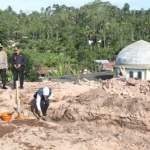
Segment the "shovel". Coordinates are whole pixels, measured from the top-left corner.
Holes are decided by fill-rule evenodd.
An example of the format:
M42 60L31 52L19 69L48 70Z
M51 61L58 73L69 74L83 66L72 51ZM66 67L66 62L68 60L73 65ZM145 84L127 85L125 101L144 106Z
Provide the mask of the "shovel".
M16 97L17 107L17 111L19 115L20 113L20 103L19 94L18 85L18 81L16 81Z
M17 105L17 109L18 117L17 115L16 119L22 119L23 118L23 114L21 113L20 104L19 93L18 86L19 82L17 80L16 82L16 99Z

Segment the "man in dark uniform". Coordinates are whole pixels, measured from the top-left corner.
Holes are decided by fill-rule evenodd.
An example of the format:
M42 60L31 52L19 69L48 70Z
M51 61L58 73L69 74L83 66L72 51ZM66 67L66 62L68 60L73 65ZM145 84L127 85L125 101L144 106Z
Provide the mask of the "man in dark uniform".
M39 116L43 118L46 117L47 113L47 108L48 110L50 100L52 96L52 90L50 88L46 87L42 88L39 89L39 91L38 89L34 95L34 97L36 101L36 105L38 112Z
M21 89L25 88L23 87L24 81L24 74L26 59L25 55L21 52L20 53L20 49L18 47L16 48L15 49L14 53L11 58L11 63L13 67L13 88L16 88L16 81L18 80L18 76L19 76L20 82L20 89Z

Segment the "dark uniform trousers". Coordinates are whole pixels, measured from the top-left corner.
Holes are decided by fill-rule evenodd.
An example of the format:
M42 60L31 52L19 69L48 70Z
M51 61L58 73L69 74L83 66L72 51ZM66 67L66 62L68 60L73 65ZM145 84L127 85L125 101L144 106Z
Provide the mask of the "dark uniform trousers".
M41 104L40 102L42 112L44 116L48 115L46 113L49 106L49 100L41 100Z
M1 78L3 86L7 85L6 84L6 69L0 69Z
M16 82L18 79L19 76L20 84L20 88L23 88L24 78L24 68L15 69L14 67L13 72L14 81L13 79L14 82L14 87L16 87Z

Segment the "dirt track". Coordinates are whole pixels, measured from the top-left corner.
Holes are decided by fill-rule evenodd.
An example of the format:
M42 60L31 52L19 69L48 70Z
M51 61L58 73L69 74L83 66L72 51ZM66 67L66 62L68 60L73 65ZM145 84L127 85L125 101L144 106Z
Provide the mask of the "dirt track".
M80 84L68 83L59 83L49 81L42 83L25 83L25 90L20 91L20 95L22 107L26 110L26 114L30 108L30 104L34 91L38 88L45 85L52 87L54 94L48 113L49 117L55 122L49 122L39 121L36 119L26 116L26 119L20 120L12 120L11 122L7 123L0 121L0 150L17 150L15 149L27 150L33 149L40 150L47 150L51 149L56 150L103 150L146 150L150 149L150 124L149 120L150 116L150 109L149 92L148 90L145 95L144 89L147 91L150 83L146 81L142 82L135 80L111 79L111 80L100 82L81 82ZM15 91L8 89L7 91L1 90L1 98L0 100L1 112L5 110L12 110L15 105ZM146 88L141 88L144 82Z

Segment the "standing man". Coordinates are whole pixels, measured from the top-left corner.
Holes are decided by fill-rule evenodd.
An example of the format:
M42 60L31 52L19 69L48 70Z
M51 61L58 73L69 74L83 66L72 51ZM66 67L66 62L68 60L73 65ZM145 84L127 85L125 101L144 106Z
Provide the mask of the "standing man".
M25 55L22 53L18 47L16 47L14 53L11 58L11 63L13 67L13 88L16 88L16 82L18 79L19 76L20 84L20 89L21 89L25 88L23 87L24 81L24 74L26 59Z
M8 68L7 55L5 51L3 51L3 47L0 43L0 71L2 83L3 84L2 89L7 89L6 84L6 71Z
M47 108L48 110L50 100L52 96L52 90L50 88L46 87L38 89L34 95L34 97L36 101L36 105L38 112L39 116L43 118L44 119L46 118L47 112Z

